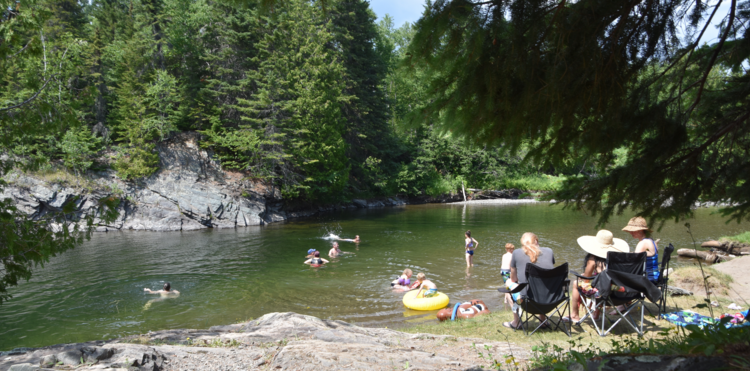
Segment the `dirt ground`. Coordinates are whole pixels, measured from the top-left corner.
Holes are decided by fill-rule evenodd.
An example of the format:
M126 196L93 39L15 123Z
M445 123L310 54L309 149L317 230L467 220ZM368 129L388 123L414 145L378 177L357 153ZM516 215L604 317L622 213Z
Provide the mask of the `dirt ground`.
M734 281L731 285L727 295L739 305L746 308L750 305L750 275L747 273L750 268L750 256L743 256L724 263L716 264L711 267L716 270L731 276Z

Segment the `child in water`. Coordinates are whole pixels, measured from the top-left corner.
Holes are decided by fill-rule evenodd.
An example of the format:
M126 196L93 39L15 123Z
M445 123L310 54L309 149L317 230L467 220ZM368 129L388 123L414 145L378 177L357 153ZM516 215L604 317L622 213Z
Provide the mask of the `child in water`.
M512 254L515 248L514 244L508 243L505 245L506 253L502 256L501 271L501 275L504 283L508 284L510 277L510 265L512 257ZM504 302L512 307L513 302L510 294L506 293L505 296ZM512 281L509 282L512 284Z
M471 233L468 229L465 233L465 253L467 268L473 266L473 257L474 251L478 246L478 241L471 237Z
M391 285L394 289L407 290L412 289L411 284L411 278L413 273L412 270L408 268L404 270L402 275L398 279L393 281Z
M428 298L437 295L437 288L435 284L431 281L426 279L425 273L420 272L417 276L417 280L419 284L420 289L417 293L416 298Z
M506 253L502 257L501 270L501 274L504 282L510 278L510 265L512 257L512 254L515 248L514 244L508 243L505 245Z

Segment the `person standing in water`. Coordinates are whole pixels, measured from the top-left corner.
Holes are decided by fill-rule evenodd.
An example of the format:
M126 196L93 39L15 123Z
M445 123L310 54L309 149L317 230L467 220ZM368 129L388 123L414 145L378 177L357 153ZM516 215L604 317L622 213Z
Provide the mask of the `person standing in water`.
M474 251L478 245L478 241L471 237L471 233L469 229L465 233L465 253L467 268L473 266L473 257Z

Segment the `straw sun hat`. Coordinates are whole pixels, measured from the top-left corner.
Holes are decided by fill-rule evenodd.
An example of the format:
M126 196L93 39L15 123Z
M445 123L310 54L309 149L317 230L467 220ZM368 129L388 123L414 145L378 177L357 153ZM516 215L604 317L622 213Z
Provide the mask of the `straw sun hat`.
M622 229L624 231L632 232L644 230L650 232L651 232L651 230L647 225L646 220L642 217L635 217L630 219L627 226Z
M581 248L587 252L601 258L606 258L608 252L612 251L615 252L630 252L630 248L626 241L618 238L614 238L612 232L605 230L600 230L596 236L585 236L579 237L577 241Z

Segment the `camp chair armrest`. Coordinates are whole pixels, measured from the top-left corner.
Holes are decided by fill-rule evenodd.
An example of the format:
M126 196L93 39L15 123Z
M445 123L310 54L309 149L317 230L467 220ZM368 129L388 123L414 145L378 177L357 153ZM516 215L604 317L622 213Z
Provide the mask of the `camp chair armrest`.
M529 283L520 283L516 288L511 291L511 290L504 286L499 288L498 289L499 292L504 293L508 293L512 294L517 293L523 290L528 284Z
M595 278L595 276L590 276L592 277L587 276L583 276L583 275L575 271L571 270L570 269L570 273L574 275L579 278L584 279L591 280Z

